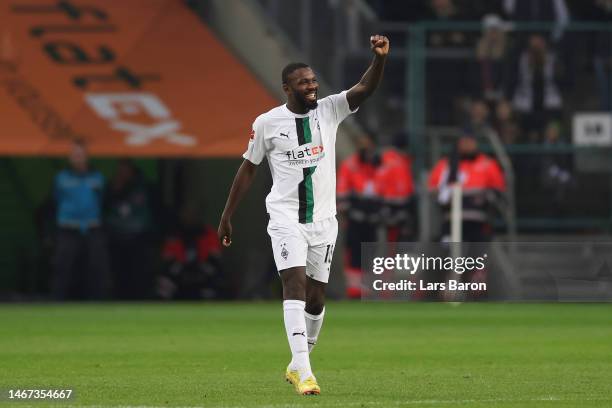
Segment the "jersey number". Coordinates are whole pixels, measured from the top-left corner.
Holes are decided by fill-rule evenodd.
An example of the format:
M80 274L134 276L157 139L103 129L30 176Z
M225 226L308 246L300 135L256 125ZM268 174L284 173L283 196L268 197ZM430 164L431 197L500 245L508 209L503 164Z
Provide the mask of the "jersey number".
M331 263L333 255L334 245L335 244L328 244L326 248L326 253L324 263Z

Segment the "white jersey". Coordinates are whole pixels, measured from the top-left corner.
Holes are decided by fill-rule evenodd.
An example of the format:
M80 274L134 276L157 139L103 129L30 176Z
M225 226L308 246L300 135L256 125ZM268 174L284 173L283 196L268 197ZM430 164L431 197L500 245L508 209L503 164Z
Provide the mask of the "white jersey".
M350 110L346 96L347 91L320 99L316 108L303 115L293 113L284 105L275 108L257 117L253 124L253 129L247 150L242 157L257 165L266 157L270 167L273 180L273 185L266 199L266 207L271 219L280 221L284 220L305 223L317 222L336 215L336 183L335 148L336 134L339 124L351 113L356 112Z

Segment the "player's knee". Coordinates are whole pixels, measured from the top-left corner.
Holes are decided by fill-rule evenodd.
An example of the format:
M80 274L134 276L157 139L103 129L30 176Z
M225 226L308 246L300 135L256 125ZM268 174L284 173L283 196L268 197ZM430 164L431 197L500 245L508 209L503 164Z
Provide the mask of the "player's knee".
M324 283L312 280L308 280L307 284L306 297L306 312L315 315L319 315L323 311L325 300L325 285Z
M290 299L306 301L306 285L305 280L303 277L303 271L301 271L297 268L291 268L281 272L281 276L283 285L283 296L285 300Z
M320 300L315 300L317 301L310 300L310 301L307 299L305 310L308 313L314 315L320 315L323 311L324 307L324 303L322 299Z
M283 296L285 300L290 300L288 299L305 301L306 300L304 288L300 288L299 285L288 285L283 288Z

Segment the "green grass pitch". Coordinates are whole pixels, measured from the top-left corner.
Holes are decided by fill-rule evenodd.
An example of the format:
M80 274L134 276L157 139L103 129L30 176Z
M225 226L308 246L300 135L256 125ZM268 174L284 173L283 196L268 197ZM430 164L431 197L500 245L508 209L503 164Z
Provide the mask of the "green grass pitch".
M320 396L299 397L282 378L289 354L283 326L281 303L122 304L0 305L0 387L5 395L8 388L74 388L76 399L57 403L0 400L0 406L31 407L61 406L122 407L304 407L612 407L612 304L462 304L457 307L447 304L419 303L330 303L318 345L310 358L323 392Z

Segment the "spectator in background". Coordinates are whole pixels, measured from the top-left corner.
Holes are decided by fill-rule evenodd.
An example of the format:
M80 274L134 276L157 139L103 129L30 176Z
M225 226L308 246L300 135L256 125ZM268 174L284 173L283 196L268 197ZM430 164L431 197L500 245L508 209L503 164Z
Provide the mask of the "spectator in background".
M519 22L555 22L555 28L550 35L553 42L558 43L562 38L564 31L570 20L570 15L565 0L504 0L504 10L509 19Z
M551 199L551 215L562 216L562 211L573 186L574 178L572 172L572 155L566 153L553 152L543 155L540 162L541 166L542 187L548 192ZM560 122L550 122L547 126L544 135L544 149L553 149L562 143Z
M528 134L529 142L540 142L546 125L550 120L560 117L563 101L560 89L558 85L559 69L556 58L554 53L548 49L547 43L542 35L532 35L529 39L528 48L521 54L518 72L518 83L514 93L513 104L516 111L522 115L522 126Z
M496 101L503 98L507 76L506 71L508 64L507 58L508 52L508 38L505 31L506 27L505 23L496 14L489 14L483 18L482 24L483 28L483 33L476 46L476 54L479 67L478 86L481 97L488 101Z
M565 79L568 85L574 86L574 81L577 76L577 63L576 48L584 43L578 32L565 32L570 20L570 12L565 0L504 0L504 9L508 18L513 21L520 23L539 22L544 22L555 25L552 30L546 27L541 30L550 30L541 36L556 50L556 59L562 62L565 71L569 73ZM522 50L530 40L529 34L524 31L517 31L513 37ZM589 1L578 0L583 3L588 3ZM513 59L517 59L516 54Z
M193 203L187 203L181 210L178 226L164 241L162 252L163 271L157 282L157 295L163 299L216 299L225 297L226 293L222 278L222 273L220 259L221 249L216 230L209 226L202 223L196 207Z
M456 122L455 112L460 98L470 91L471 82L465 80L465 72L469 72L470 62L464 59L457 59L455 55L458 51L469 51L475 45L475 37L473 33L460 30L439 29L439 30L427 30L427 46L431 56L427 58L426 66L427 72L427 102L428 122L435 125L450 125ZM430 12L426 19L438 22L460 22L465 20L466 16L461 8L457 6L455 0L429 0ZM449 70L451 64L453 69Z
M470 106L468 120L464 127L464 132L472 135L477 138L486 138L488 133L493 131L489 121L490 114L490 110L487 104L482 100L475 100Z
M456 21L464 21L468 18L459 7L455 4L454 0L429 0L430 13L424 17L429 20L453 22ZM468 45L468 40L469 36L466 32L458 30L443 30L439 31L430 31L428 38L428 46L433 48L452 47L464 47Z
M520 139L522 131L514 115L511 104L505 100L500 100L496 106L494 124L494 129L497 133L500 139L504 144L508 145L520 142Z
M429 185L430 190L436 192L438 196L438 202L444 214L443 231L442 241L447 242L450 238L450 210L451 188L454 183L460 183L463 191L463 240L469 242L488 242L492 236L492 229L489 217L491 210L495 208L499 202L501 193L505 191L506 185L503 173L496 161L479 151L477 141L472 135L466 134L459 139L451 156L438 161L430 174Z
M111 263L114 274L115 294L118 299L145 299L151 297L153 279L152 266L153 226L152 222L153 212L152 194L142 174L132 161L125 159L118 161L116 172L111 181L107 192L106 207L106 224L109 232L110 242Z
M434 167L430 175L429 184L429 189L437 194L438 202L443 213L442 242L451 242L451 229L450 220L452 187L457 183L462 187L462 233L461 242L489 242L493 235L493 231L490 214L497 207L506 188L505 178L501 169L495 160L480 152L475 138L468 134L459 138L450 157L441 159ZM460 277L463 282L487 282L486 269L467 272ZM446 291L438 295L447 300L455 300L453 292ZM441 270L438 278L449 279L449 272ZM474 297L486 295L483 293L472 293ZM463 256L475 256L469 250ZM457 276L452 271L453 279Z
M413 240L415 236L414 209L414 182L412 172L412 160L405 150L407 138L405 134L401 133L394 136L393 145L383 150L381 167L377 173L377 184L381 192L383 203L382 216L387 228L387 242L393 242Z
M78 140L73 142L69 159L70 167L57 174L54 184L54 194L57 211L56 220L58 229L54 259L55 273L52 289L55 298L59 300L67 299L75 295L79 298L94 300L104 299L108 296L110 287L108 250L105 236L102 229L102 204L105 179L101 173L89 167L87 150L84 142ZM84 267L80 267L82 262Z
M362 275L361 264L361 242L377 242L377 229L381 221L382 198L379 191L376 187L376 173L381 164L381 159L373 139L370 135L363 135L358 141L358 151L343 161L340 166L337 183L337 207L341 217L341 227L346 228L345 239L345 265L346 293L348 298L357 299L361 297L361 279Z
M464 58L457 58L455 54L459 52L468 52L473 49L476 42L476 33L469 31L444 28L444 24L441 28L428 30L426 40L428 49L431 53L426 62L427 76L426 92L428 96L426 100L427 121L431 124L440 126L451 125L456 122L457 105L461 103L461 98L465 95L472 93L473 85L469 79L465 81L465 72L469 72L473 62ZM462 22L469 18L464 8L458 6L456 0L427 0L431 10L424 19L442 23Z
M360 139L358 152L343 161L339 170L337 187L338 207L343 220L342 226L346 225L345 274L348 298L360 298L361 293L361 242L378 242L378 231L380 227L385 227L388 240L395 241L409 234L410 222L410 205L414 190L410 159L406 154L395 148L377 150L374 140L368 134Z

